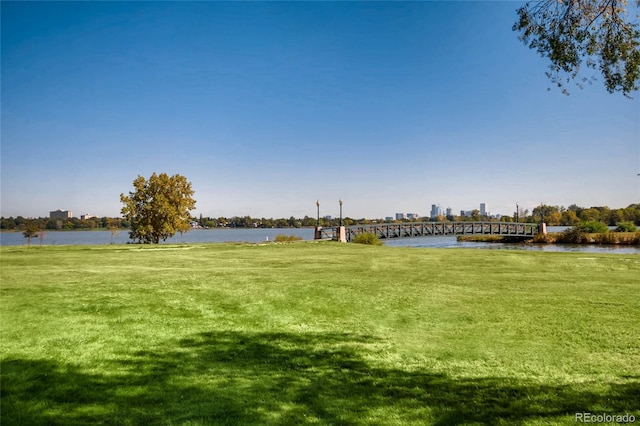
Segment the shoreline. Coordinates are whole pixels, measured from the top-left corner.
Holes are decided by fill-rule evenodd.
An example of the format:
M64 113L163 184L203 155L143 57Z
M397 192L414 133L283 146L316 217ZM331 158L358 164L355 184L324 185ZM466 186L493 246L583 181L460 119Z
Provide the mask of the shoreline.
M586 233L580 238L574 241L566 241L562 239L563 233L557 233L539 234L531 239L524 240L507 236L491 235L478 235L458 236L456 241L463 242L502 243L547 244L559 245L568 244L591 245L637 246L640 246L640 232L609 232L605 233Z

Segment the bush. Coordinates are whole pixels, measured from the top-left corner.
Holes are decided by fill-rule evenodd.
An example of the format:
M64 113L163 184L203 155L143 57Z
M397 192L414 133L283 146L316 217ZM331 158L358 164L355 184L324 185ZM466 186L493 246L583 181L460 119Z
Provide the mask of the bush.
M379 240L377 235L372 233L364 233L356 236L353 240L354 243L372 245L383 245L383 242Z
M294 235L288 235L278 234L277 236L276 234L274 241L277 242L290 242L302 240L302 238L298 236Z
M635 232L637 231L637 227L634 222L630 221L624 221L626 222L622 222L616 223L617 227L614 232Z
M609 229L605 223L598 221L586 221L580 223L577 227L581 229L585 233L605 233L609 231Z
M563 243L580 244L588 241L588 237L579 225L575 227L569 228L560 234L560 235L556 240L556 242Z

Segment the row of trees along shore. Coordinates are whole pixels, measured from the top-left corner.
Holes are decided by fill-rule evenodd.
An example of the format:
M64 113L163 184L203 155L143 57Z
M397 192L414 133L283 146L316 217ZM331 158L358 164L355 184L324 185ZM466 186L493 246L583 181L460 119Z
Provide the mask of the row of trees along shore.
M491 219L481 216L478 210L473 211L470 217L462 216L439 216L436 221L491 221L514 222L518 218L520 222L539 223L543 221L550 226L573 226L583 222L601 222L609 226L616 226L622 222L633 222L640 227L640 204L632 204L625 208L613 209L605 206L585 208L574 204L568 207L543 205L534 208L531 212L523 210L510 216L503 216L499 219ZM5 230L23 230L28 226L33 226L40 230L93 230L126 229L130 228L130 222L122 218L96 217L82 220L77 218L71 218L67 220L43 218L26 218L19 216L0 219L0 229ZM216 217L200 217L192 217L192 226L203 228L295 228L316 226L317 218L306 216L302 218L254 218L250 216ZM357 219L346 217L342 220L345 226L360 224L404 222L417 222L430 221L427 217L399 220L370 219L364 218ZM337 226L339 218L328 219L321 216L320 225L324 227Z

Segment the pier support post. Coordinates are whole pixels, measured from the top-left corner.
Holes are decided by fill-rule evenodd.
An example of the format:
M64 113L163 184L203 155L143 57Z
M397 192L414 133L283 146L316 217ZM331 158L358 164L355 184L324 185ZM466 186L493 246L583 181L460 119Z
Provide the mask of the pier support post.
M546 223L542 222L539 226L538 232L541 234L546 235L547 233L547 228Z
M316 226L315 229L314 235L314 239L317 240L322 239L322 227L320 226Z
M346 230L345 226L340 226L336 228L337 234L336 233L337 241L346 243L347 242L346 237Z

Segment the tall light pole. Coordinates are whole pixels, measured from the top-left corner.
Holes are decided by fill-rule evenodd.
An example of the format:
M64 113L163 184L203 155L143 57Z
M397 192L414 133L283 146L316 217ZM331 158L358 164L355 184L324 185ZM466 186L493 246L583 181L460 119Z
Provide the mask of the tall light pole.
M320 225L320 223L319 218L320 220L319 212L319 208L320 204L318 199L316 202L317 210L317 225L315 226L319 227Z
M516 204L516 222L520 221L519 220L519 207L517 202Z
M339 203L340 207L340 213L339 226L342 226L342 209L343 201L340 197Z

